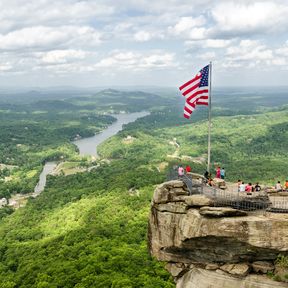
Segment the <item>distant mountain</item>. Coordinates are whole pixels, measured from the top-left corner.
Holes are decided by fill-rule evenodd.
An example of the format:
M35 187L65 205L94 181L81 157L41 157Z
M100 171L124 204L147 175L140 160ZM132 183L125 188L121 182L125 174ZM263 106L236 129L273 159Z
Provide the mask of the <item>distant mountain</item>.
M128 112L133 112L146 110L157 109L161 109L161 107L169 105L174 105L175 99L171 98L166 98L164 100L163 96L151 93L140 91L125 91L113 89L109 88L110 89L105 89L93 94L90 96L85 95L84 97L78 96L66 100L71 103L79 105L96 105L97 109L104 110L109 110L115 113L123 111Z

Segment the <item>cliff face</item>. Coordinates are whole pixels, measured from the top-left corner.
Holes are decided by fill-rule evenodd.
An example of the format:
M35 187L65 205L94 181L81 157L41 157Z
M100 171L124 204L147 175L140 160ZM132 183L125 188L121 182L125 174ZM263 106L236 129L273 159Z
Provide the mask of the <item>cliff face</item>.
M187 188L183 182L177 180L164 183L155 190L152 202L149 224L149 242L151 254L159 260L168 262L166 267L175 278L178 288L206 288L211 287L216 288L249 287L253 288L268 287L288 287L287 283L272 281L266 276L267 272L272 273L275 268L273 263L279 254L288 255L288 214L272 214L266 215L254 213L250 215L243 211L222 207L214 207L212 200L202 195L188 196Z

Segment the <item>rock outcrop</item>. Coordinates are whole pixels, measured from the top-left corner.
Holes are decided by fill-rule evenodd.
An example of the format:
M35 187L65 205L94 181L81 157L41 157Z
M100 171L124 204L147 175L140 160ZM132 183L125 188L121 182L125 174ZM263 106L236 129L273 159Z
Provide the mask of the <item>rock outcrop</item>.
M212 199L203 195L195 195L189 196L185 183L179 180L175 180L164 183L156 188L152 202L149 223L149 242L151 254L159 260L167 262L166 268L175 278L178 288L206 288L210 287L217 288L247 287L251 288L270 287L287 287L287 283L276 282L268 278L266 273L274 271L274 262L279 254L288 255L288 214L263 215L265 213L250 213L227 207L214 207Z

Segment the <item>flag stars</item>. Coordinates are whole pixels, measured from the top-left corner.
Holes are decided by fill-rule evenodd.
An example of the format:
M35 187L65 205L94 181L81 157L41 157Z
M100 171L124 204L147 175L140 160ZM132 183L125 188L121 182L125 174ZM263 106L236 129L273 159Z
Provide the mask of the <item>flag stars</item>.
M194 78L182 85L179 89L184 97L186 98L186 100L184 108L184 117L188 119L190 118L190 116L195 109L197 105L203 105L208 106L208 97L209 93L208 89L209 75L209 64L202 69L200 71Z

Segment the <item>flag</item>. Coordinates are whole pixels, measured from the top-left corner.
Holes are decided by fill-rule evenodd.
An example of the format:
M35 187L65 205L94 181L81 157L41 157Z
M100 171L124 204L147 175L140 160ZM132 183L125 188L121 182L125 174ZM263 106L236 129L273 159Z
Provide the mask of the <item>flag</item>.
M189 119L192 113L195 109L197 105L204 105L208 106L209 84L209 65L207 65L199 71L197 75L192 79L181 86L179 88L182 94L185 98L186 99L184 109L184 117L188 119Z

